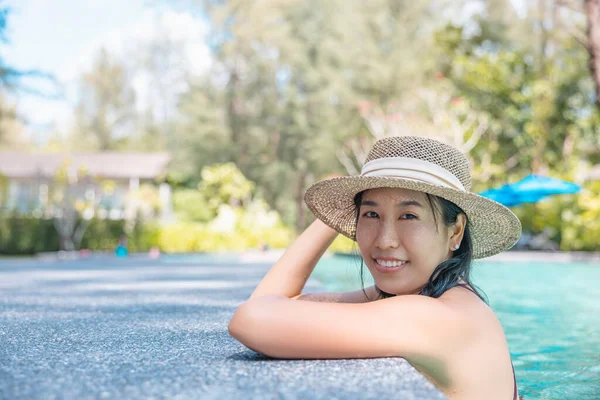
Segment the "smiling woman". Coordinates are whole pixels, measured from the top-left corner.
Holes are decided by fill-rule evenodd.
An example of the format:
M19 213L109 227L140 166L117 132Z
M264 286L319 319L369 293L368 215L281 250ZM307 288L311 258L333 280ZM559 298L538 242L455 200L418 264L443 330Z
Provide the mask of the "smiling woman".
M433 207L433 202L440 202L439 198L432 200L430 195L405 189L395 188L378 188L359 193L356 197L355 202L360 210L357 222L357 240L361 254L376 282L380 282L378 286L384 296L403 294L419 294L424 288L421 283L436 275L427 267L431 265L439 266L443 262L452 258L452 251L459 250L466 224L465 214L454 215L454 220L450 224L439 226L436 213ZM377 274L390 274L383 279L377 279ZM403 239L402 249L398 252L398 242ZM406 269L406 274L391 274ZM407 274L420 275L410 278ZM406 268L410 260L411 268Z
M517 395L516 383L503 330L497 318L469 282L471 259L493 255L511 247L520 236L520 223L514 214L501 205L470 192L470 173L467 159L457 150L434 140L415 137L392 137L378 141L369 154L360 176L335 178L317 183L308 190L305 198L308 206L318 218L294 243L261 281L249 300L240 306L229 325L230 334L251 349L276 358L350 358L403 357L451 399L515 399ZM302 294L302 289L319 259L334 239L338 232L357 241L363 261L374 278L375 285L361 291L341 293Z

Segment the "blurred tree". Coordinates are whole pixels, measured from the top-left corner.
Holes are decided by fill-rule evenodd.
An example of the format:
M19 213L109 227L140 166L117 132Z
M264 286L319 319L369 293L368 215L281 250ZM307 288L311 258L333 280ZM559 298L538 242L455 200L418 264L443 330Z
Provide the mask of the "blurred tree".
M586 52L573 37L566 35L548 35L540 42L552 50L547 49L536 59L532 57L527 44L507 40L501 35L498 41L495 36L485 37L485 29L481 28L470 35L463 27L449 26L437 33L438 44L445 54L440 65L443 75L454 84L456 95L467 99L475 110L486 115L490 121L490 139L483 141L474 149L475 164L480 165L485 158L500 168L489 167L493 171L486 185L494 185L507 180L506 174L519 178L531 172L547 173L551 166L554 172L575 176L580 168L580 158L589 158L588 149L597 149L598 114L593 105L593 95L591 83L585 67ZM477 24L487 24L483 19Z
M209 202L203 194L196 189L179 189L174 191L173 196L173 209L178 219L183 221L208 222L216 217L215 211L209 206Z
M9 148L13 149L17 148L24 149L29 145L28 141L24 133L23 125L17 114L15 107L10 104L0 95L0 148Z
M61 250L69 251L78 249L83 236L103 197L104 187L112 185L110 181L102 182L95 180L83 169L77 169L67 160L56 173L50 185L49 202L48 206L53 217L55 227L59 237Z
M352 31L348 30L343 33L352 35L351 47L354 75L350 82L360 95L361 100L369 101L377 107L385 109L389 103L397 102L401 96L431 79L434 67L432 55L422 49L429 49L433 45L432 34L445 18L434 8L438 6L451 5L441 1L419 2L409 2L390 0L377 0L366 2L357 2L355 21L349 21Z
M225 164L216 164L204 168L202 172L202 181L199 187L200 192L204 198L208 200L208 205L212 213L216 213L220 205L225 204L233 206L242 206L249 202L254 190L254 184L247 179L234 163L227 163Z
M443 18L437 11L440 6L448 5L447 11L460 9L442 1L420 2L402 2L386 0L357 3L355 21L350 21L353 36L350 44L353 78L349 83L356 93L355 107L353 111L362 117L363 129L356 130L343 140L343 146L336 146L336 156L350 174L358 174L369 149L376 139L391 135L424 134L415 130L415 125L409 122L419 119L424 122L419 115L414 114L414 96L417 90L432 77L434 68L433 57L421 49L433 47L432 33Z
M600 0L586 0L584 1L587 20L587 41L586 45L589 55L589 66L590 72L595 84L595 91L596 103L600 109Z
M21 92L52 98L57 96L58 90L57 84L52 76L41 71L33 69L29 70L23 70L7 64L1 54L0 57L0 146L13 148L16 147L24 147L28 144L24 134L22 119L18 115L15 108L8 100L8 93L13 94ZM11 12L11 8L5 5L4 1L0 0L0 44L9 44L8 36L6 35L6 31L8 23L8 18ZM45 92L40 89L40 85L45 83L50 83L49 91Z
M161 18L156 18L152 35L146 42L139 44L135 52L136 57L133 61L138 90L137 97L145 109L139 125L135 143L137 147L149 150L158 150L168 148L172 150L176 150L184 145L177 130L177 120L179 116L177 112L179 97L191 84L191 69L186 54L186 39L177 36L171 27L165 26L165 20Z
M82 74L79 90L79 100L75 110L76 123L75 128L75 137L82 141L80 146L98 150L113 150L127 145L128 140L135 127L135 92L131 86L131 78L123 64L110 55L104 48L98 53L92 71Z
M226 123L226 113L224 109L224 92L209 78L205 77L198 79L191 84L191 88L179 100L179 117L176 122L175 129L177 133L179 144L173 147L173 160L171 164L169 180L176 186L183 185L195 188L201 179L201 171L205 166L234 160L232 145Z
M249 178L257 183L265 199L300 230L308 223L303 202L304 191L315 179L341 170L341 165L335 154L342 142L365 133L363 121L357 111L358 102L364 98L382 105L403 95L406 90L421 81L427 68L427 56L419 49L428 43L432 9L427 5L385 0L358 2L313 0L309 1L273 1L266 7L260 3L231 0L202 2L211 18L212 31L210 41L216 60L212 81L217 84L196 86L186 98L219 110L216 118L211 119L210 134L227 144L208 156L234 161ZM192 121L205 112L195 108L184 112ZM205 143L206 134L199 125L196 129L198 143ZM199 156L197 164L205 160Z
M337 153L339 159L350 175L358 175L369 151L376 140L390 136L416 135L436 139L460 149L463 153L468 154L478 143L482 137L488 130L489 125L488 118L483 114L472 109L470 105L465 99L453 96L441 80L437 87L421 87L410 91L411 95L408 99L394 103L389 103L385 109L379 108L370 102L362 101L359 107L360 114L364 119L372 136L368 137L364 136L347 140Z
M504 0L480 0L412 2L377 0L362 2L334 0L277 0L265 3L236 0L198 0L210 18L212 30L208 39L215 60L211 73L191 81L191 89L181 97L176 130L183 144L177 150L171 179L193 188L200 180L202 168L216 162L233 161L283 219L299 231L308 223L302 199L305 189L312 181L346 170L357 174L362 160L376 136L392 134L417 134L438 137L469 152L474 162L475 190L518 179L531 172L551 172L567 179L581 179L585 162L598 162L600 140L596 133L600 119L596 109L593 83L586 68L587 52L581 41L585 18L579 3L572 5L560 0L526 0L517 3Z

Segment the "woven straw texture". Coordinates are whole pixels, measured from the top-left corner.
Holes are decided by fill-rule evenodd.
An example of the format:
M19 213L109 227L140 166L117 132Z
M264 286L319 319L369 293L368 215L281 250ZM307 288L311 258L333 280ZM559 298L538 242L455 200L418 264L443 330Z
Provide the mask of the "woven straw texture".
M354 202L355 195L365 190L382 187L401 188L424 192L441 197L454 203L464 211L469 221L473 245L473 258L483 258L499 253L512 247L519 239L521 232L521 225L519 220L509 209L494 201L470 192L471 178L469 163L466 157L458 150L450 146L429 138L406 136L385 138L376 142L367 157L366 162L381 158L396 157L405 157L429 161L447 170L457 177L465 188L466 192L416 181L383 177L345 177L329 179L316 183L307 190L305 200L310 210L326 224L347 237L356 240L356 230L357 212Z

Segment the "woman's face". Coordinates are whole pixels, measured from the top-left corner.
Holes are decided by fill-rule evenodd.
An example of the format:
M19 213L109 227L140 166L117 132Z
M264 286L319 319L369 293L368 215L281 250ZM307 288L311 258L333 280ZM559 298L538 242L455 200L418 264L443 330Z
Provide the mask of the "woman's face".
M361 254L379 289L392 294L416 294L426 285L435 268L442 262L450 258L456 244L460 244L464 228L464 216L460 214L455 225L447 228L443 223L442 216L438 214L434 220L433 211L425 194L407 189L391 188L378 188L365 191L362 196L359 212L356 238Z

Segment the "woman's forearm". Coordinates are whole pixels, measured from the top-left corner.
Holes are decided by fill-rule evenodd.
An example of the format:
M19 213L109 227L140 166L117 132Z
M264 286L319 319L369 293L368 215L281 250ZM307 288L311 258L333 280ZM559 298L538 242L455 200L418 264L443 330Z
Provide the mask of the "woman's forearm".
M337 236L337 232L317 219L298 237L269 271L251 295L250 299L270 295L281 295L290 298L300 294L306 282L320 258Z

